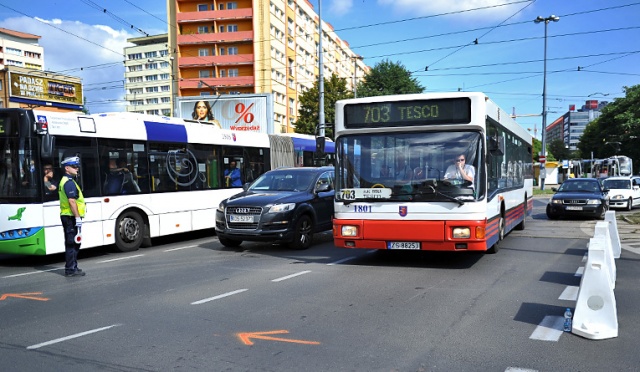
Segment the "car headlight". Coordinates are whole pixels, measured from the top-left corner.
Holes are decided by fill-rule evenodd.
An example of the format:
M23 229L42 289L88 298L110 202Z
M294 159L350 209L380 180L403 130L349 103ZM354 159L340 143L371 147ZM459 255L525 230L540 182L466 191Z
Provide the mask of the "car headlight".
M288 203L284 204L280 204L274 205L269 209L268 213L278 213L290 211L294 209L295 207L295 203Z
M602 203L602 201L598 199L589 199L587 202L588 205L598 205Z
M612 199L616 199L621 200L626 198L622 195L616 195L610 198Z
M558 199L553 199L552 201L551 199L551 204L562 204L562 200Z

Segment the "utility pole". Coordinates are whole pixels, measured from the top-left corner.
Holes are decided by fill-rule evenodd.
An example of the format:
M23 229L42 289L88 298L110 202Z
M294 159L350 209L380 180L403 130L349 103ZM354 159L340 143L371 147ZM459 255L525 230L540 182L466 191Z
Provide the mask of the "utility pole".
M319 112L318 135L316 139L316 152L320 153L324 153L325 135L325 124L324 101L324 88L323 65L323 32L321 10L322 1L318 0L318 17L319 23L318 27L319 39L319 58L318 62L319 66L319 83L318 87L319 97Z

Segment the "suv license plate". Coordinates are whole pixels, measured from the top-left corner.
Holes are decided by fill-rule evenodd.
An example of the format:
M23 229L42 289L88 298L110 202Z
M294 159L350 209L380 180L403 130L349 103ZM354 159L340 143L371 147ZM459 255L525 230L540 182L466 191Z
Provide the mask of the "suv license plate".
M420 250L420 242L387 242L387 249L397 249L416 250Z
M233 223L234 222L253 222L253 216L251 215L235 215L231 214L230 216L229 214L229 221Z

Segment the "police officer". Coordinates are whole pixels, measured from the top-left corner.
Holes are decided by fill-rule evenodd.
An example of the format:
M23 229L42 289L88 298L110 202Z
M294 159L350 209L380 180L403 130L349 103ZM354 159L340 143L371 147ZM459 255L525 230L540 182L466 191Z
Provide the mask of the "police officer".
M84 276L86 273L77 267L77 258L80 247L80 243L76 243L76 237L81 232L82 220L85 214L85 204L83 195L80 187L75 180L78 174L78 170L80 163L80 159L76 156L64 158L61 164L64 168L65 174L60 181L58 191L59 189L60 210L61 220L64 231L65 243L65 256L66 260L65 269L65 276L69 277L74 276Z

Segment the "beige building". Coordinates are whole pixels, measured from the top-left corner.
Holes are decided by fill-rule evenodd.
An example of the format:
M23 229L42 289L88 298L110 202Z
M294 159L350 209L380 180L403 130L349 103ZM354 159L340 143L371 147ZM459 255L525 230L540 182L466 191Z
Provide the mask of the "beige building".
M318 66L319 18L312 5L306 0L237 0L233 1L167 0L169 24L169 49L178 62L174 66L178 82L178 96L204 96L214 94L238 94L267 93L273 95L273 112L274 128L276 132L293 132L298 113L300 95L317 81L319 74ZM334 31L330 24L323 22L323 77L328 78L334 73L346 79L351 90L355 81L363 77L368 68L362 61Z
M40 36L12 30L0 28L0 70L7 66L11 66L39 70L44 70L44 49L38 43Z
M125 47L125 87L127 104L126 111L131 112L169 116L173 116L173 78L172 69L174 57L169 55L167 44L168 39L167 34L127 39L135 46Z

